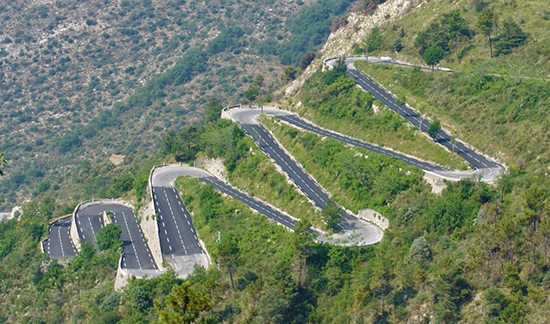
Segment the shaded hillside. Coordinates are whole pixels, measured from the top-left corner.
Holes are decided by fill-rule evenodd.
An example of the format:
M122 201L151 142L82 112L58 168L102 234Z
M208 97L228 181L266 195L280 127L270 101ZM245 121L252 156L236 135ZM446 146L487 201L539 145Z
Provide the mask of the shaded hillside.
M66 174L66 167L82 159L102 159L113 153L146 153L165 130L176 129L187 123L200 121L207 99L215 95L226 103L243 100L243 92L258 74L264 77L262 93L268 93L277 87L283 64L298 64L305 53L320 45L328 34L332 18L343 13L350 6L351 0L326 0L309 2L263 1L180 1L115 1L2 2L0 10L3 21L0 31L0 86L1 90L0 151L5 151L9 163L6 169L7 176L2 185L2 194L10 206L20 197L33 191L35 185L47 176L54 176L51 170Z

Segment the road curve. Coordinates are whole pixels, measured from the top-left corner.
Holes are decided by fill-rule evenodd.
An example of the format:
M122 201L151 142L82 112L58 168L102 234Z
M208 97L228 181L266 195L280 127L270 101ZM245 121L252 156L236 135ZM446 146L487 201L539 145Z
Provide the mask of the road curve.
M58 220L52 223L49 227L49 237L42 242L43 248L44 253L48 253L52 259L71 259L78 254L77 253L70 236L71 217L70 216Z
M136 270L157 270L158 268L152 256L148 245L144 237L140 226L132 208L115 202L100 202L82 205L78 210L76 214L77 229L80 240L88 242L95 245L95 236L104 226L102 214L110 210L112 216L113 222L120 226L122 230L120 238L123 243L121 261L121 266L123 269Z
M293 229L298 220L257 199L253 198L220 180L206 171L195 167L176 166L172 165L156 169L153 175L153 186L174 186L175 179L179 176L191 176L207 184L211 184L220 191L225 194L234 197L248 206L252 209L262 214L275 222L288 228ZM318 242L341 245L367 245L379 242L383 236L383 232L377 227L367 222L354 218L343 222L345 234L329 237L324 236L320 231L311 228L310 232L315 235Z
M482 166L472 171L451 171L433 164L418 159L414 157L390 150L329 130L320 127L301 118L295 114L285 110L270 108L232 108L224 112L244 127L249 128L254 124L254 128L263 127L258 123L256 119L262 112L268 115L276 117L298 128L316 133L323 136L333 138L354 146L360 147L373 152L393 157L402 161L409 165L417 166L425 172L434 174L445 179L456 181L476 176L480 176L482 181L490 183L494 182L500 173L501 167L496 167L497 163L492 161L468 148L461 143L455 144L455 152L461 150L461 155L469 155L491 166L486 168ZM440 134L445 133L441 131L437 136L445 136ZM425 120L423 129L427 129ZM439 141L444 145L445 141Z
M433 172L423 168L424 171L433 173L449 180L458 180L471 177L475 175L481 176L481 180L492 184L499 176L503 168L500 164L473 150L463 143L457 140L453 147L451 143L451 135L440 129L435 137L435 141L447 149L456 153L473 166L473 171L469 172L454 172L447 170ZM427 134L427 131L430 124L425 118L405 104L398 105L395 98L379 85L355 68L354 62L360 60L367 60L365 57L347 57L345 61L348 69L348 75L356 80L357 83L364 91L368 91L375 98L379 100L390 109ZM374 58L368 58L368 62L377 63L388 63L397 65L408 66L391 60L382 60ZM337 63L337 58L333 58L325 61L327 65L333 66Z

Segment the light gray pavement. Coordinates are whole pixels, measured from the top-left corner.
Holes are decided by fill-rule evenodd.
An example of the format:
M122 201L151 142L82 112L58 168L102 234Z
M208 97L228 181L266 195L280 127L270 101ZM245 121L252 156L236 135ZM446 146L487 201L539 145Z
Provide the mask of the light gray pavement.
M156 212L158 216L157 221L159 232L160 246L164 261L168 263L180 277L185 277L192 273L196 265L202 266L206 268L210 265L210 259L203 247L193 224L191 216L185 207L176 189L174 183L177 177L187 173L182 173L180 168L186 169L182 167L167 166L169 167L155 168L153 173L151 182L153 201ZM188 170L189 173L199 175L202 170L197 169L195 170Z
M52 259L71 259L78 254L77 253L70 236L71 217L70 216L58 220L51 224L48 229L49 233L49 238L43 241L42 246L44 253L48 253Z

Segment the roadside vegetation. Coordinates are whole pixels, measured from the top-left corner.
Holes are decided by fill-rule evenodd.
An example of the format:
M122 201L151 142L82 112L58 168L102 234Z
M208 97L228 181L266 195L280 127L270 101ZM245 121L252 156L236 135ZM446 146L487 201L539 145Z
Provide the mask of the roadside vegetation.
M422 185L423 171L415 167L408 166L403 162L391 157L367 151L360 148L352 148L337 140L323 137L313 133L299 130L280 121L275 118L263 117L261 122L268 127L283 146L322 186L332 194L331 199L356 213L359 209L372 208L385 215L390 213L389 206L400 193Z
M205 125L194 125L184 127L178 134L171 132L165 137L162 147L162 153L166 155L172 155L176 161L190 163L200 157L215 158L222 158L226 169L229 182L234 186L252 196L256 197L269 203L297 218L305 220L318 227L323 227L321 214L307 198L298 192L296 188L276 169L275 165L256 145L252 139L243 132L237 124L228 120L219 118L221 106L216 99L211 100L207 109L207 120Z
M451 74L443 72L425 72L417 69L396 67L358 62L356 66L398 96L406 98L414 108L419 110L424 114L436 116L455 133L471 145L516 167L523 168L531 165L536 168L546 165L550 161L546 115L550 104L550 87L547 81L534 79L522 79L492 75L478 71L464 72ZM524 150L528 145L530 150Z
M439 146L404 119L386 107L368 93L357 87L354 79L346 76L346 66L341 64L332 70L325 72L318 71L309 79L301 90L296 99L300 101L299 113L319 125L353 137L361 139L367 142L390 148L437 164L452 169L465 169L469 166L463 159Z

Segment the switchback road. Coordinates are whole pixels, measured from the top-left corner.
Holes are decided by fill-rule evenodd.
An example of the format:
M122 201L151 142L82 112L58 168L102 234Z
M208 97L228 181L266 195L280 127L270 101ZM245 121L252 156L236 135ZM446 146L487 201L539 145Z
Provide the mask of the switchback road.
M123 242L121 264L123 269L150 270L159 269L154 261L148 245L143 236L143 233L132 208L118 203L99 202L84 205L79 208L76 214L76 218L78 233L81 241L85 241L95 245L95 236L104 226L102 214L107 211L111 212L113 222L120 226L122 230L121 237L120 237Z

